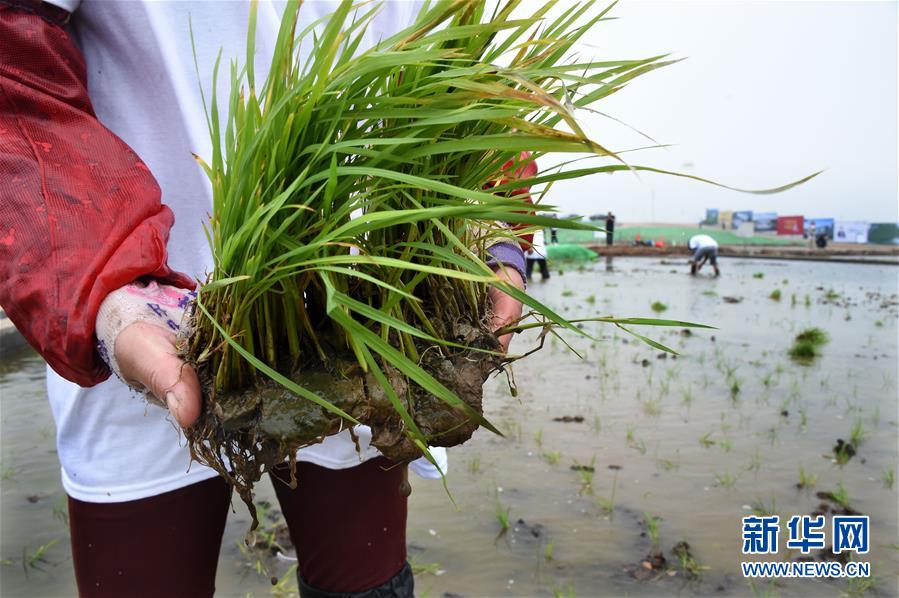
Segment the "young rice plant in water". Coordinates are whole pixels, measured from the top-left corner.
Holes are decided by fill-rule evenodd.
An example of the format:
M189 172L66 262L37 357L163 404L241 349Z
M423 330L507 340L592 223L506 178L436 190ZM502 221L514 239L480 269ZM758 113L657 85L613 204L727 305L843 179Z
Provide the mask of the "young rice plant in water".
M487 376L515 358L504 356L492 331L487 289L491 283L526 304L537 321L503 330L543 327L542 338L559 327L580 333L574 325L513 286L500 282L486 262L491 244L518 241L508 226L591 228L526 212L515 189L603 172L657 170L625 164L617 154L585 136L575 117L636 77L672 62L661 58L584 63L573 56L571 46L600 22L610 7L594 15L593 2L571 3L546 3L521 18L519 0L505 0L491 14L482 0L442 0L426 3L413 25L362 51L363 36L379 6L346 1L314 27L298 30L299 2L287 2L268 76L260 85L254 73L256 5L251 5L245 65L230 64L230 93L224 106L213 93L206 106L213 150L210 162L200 161L213 185L213 210L207 229L215 269L200 290L182 352L200 376L205 398L201 420L187 432L194 459L219 471L251 506L251 487L265 469L294 458L296 450L360 422L372 427L372 444L393 461L405 462L427 453L427 445L451 446L466 441L479 425L498 432L481 414L481 386ZM556 152L590 154L598 162L542 172L526 181L514 181L511 173L528 162ZM661 320L593 318L615 324L689 325ZM302 45L311 48L307 58L299 58Z

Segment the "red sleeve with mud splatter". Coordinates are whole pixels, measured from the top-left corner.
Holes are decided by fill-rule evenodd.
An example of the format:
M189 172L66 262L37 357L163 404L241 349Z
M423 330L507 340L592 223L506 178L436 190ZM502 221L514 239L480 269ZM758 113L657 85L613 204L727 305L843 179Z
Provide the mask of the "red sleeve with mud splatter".
M96 119L87 93L85 64L81 53L64 30L35 16L0 4L0 303L17 328L58 374L85 387L105 380L110 372L95 350L94 328L99 306L108 293L144 275L179 286L193 288L193 280L168 268L166 246L174 215L160 200L160 190L151 173L135 153Z

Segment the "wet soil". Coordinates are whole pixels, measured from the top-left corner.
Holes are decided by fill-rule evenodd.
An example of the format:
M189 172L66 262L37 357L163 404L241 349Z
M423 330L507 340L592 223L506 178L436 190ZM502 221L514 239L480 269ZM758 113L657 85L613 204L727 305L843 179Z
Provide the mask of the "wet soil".
M846 595L851 589L845 580L785 580L772 587L760 582L751 587L741 574L740 518L756 511L774 511L784 517L842 507L815 494L846 487L849 507L871 517L872 549L867 556L875 576L872 596L897 596L897 486L887 484L888 472L896 473L899 420L896 403L899 269L847 264L721 259L722 277L695 277L642 258L615 259L614 266L565 267L564 275L530 285L532 295L570 318L595 313L649 317L653 300L669 305L666 316L716 325L716 331L638 328L680 352L677 361L655 359L657 352L617 329L589 324L584 328L598 340L564 336L585 358L570 354L560 341L548 339L545 349L514 366L519 396L511 397L505 377L490 377L483 387L484 414L503 430L504 438L479 429L465 444L451 450L447 481L455 507L440 482L411 478L408 537L420 595L499 596L664 596L681 595L817 597ZM74 595L65 511L41 360L27 355L0 366L0 444L4 477L0 487L0 556L11 563L0 566L0 596ZM274 556L267 574L256 575L239 548L251 518L238 501L226 527L216 583L220 596L271 596L271 576L281 577L293 563ZM638 581L627 572L653 551L640 523L644 513L659 517L660 550L675 573ZM786 353L798 332L817 325L832 338L810 366L795 365ZM832 450L837 439L847 442L857 420L866 431L852 459L840 466ZM521 525L522 533L497 542L496 497ZM23 571L21 556L53 541L42 570ZM675 547L686 541L700 578L683 576ZM590 490L583 490L581 471L571 471L571 464L589 464L596 457ZM513 341L513 352L531 349L537 335L522 334ZM277 504L269 482L257 485L257 499ZM797 488L800 466L816 479L814 486ZM580 424L551 421L567 414L584 416ZM767 299L774 287L783 290L780 303ZM725 304L722 296L743 296L741 304ZM828 289L850 302L828 300ZM731 396L733 379L739 379L740 393ZM772 561L792 558L784 548ZM733 485L715 484L729 473ZM542 525L539 539L528 530ZM544 557L551 541L552 559Z

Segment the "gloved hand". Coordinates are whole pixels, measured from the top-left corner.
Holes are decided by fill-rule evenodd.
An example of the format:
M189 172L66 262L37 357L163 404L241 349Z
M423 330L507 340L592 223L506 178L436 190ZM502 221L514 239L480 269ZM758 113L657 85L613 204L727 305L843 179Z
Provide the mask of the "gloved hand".
M179 358L176 347L176 339L181 327L185 310L196 294L179 288L152 282L146 285L135 282L110 293L101 305L97 318L96 331L99 352L115 374L134 389L146 392L149 400L168 409L181 427L188 428L199 416L202 400L199 381L194 369Z

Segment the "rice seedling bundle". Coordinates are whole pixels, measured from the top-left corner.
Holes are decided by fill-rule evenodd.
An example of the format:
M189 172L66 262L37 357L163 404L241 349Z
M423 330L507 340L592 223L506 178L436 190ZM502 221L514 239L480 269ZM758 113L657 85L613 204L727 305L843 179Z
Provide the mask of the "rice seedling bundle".
M254 73L256 7L252 4L245 65L230 64L230 93L224 106L213 93L206 107L213 146L211 161L199 160L213 184L213 211L207 230L215 268L200 290L181 352L198 371L205 396L202 417L187 433L193 458L219 471L251 506L251 487L268 468L294 458L296 450L360 422L373 428L372 444L391 460L406 462L428 452L426 446L452 446L467 440L479 425L498 432L481 414L481 388L486 377L514 358L503 355L490 325L489 284L522 301L539 320L524 327L557 326L584 333L553 311L498 277L486 263L491 244L517 241L510 226L592 228L584 224L538 216L525 210L516 188L618 170L655 170L624 164L616 154L586 136L575 117L638 76L673 62L661 58L583 63L572 57L572 46L603 19L607 9L591 16L592 3L548 2L521 18L519 0L505 0L489 13L483 0L441 0L425 4L413 25L363 51L363 35L379 6L346 1L316 26L297 31L299 2L287 2L268 76L259 86ZM527 181L514 181L510 172L550 152L588 153L600 159L589 166L545 171ZM597 318L615 324L689 325L661 320ZM302 45L312 47L306 60L298 57Z

